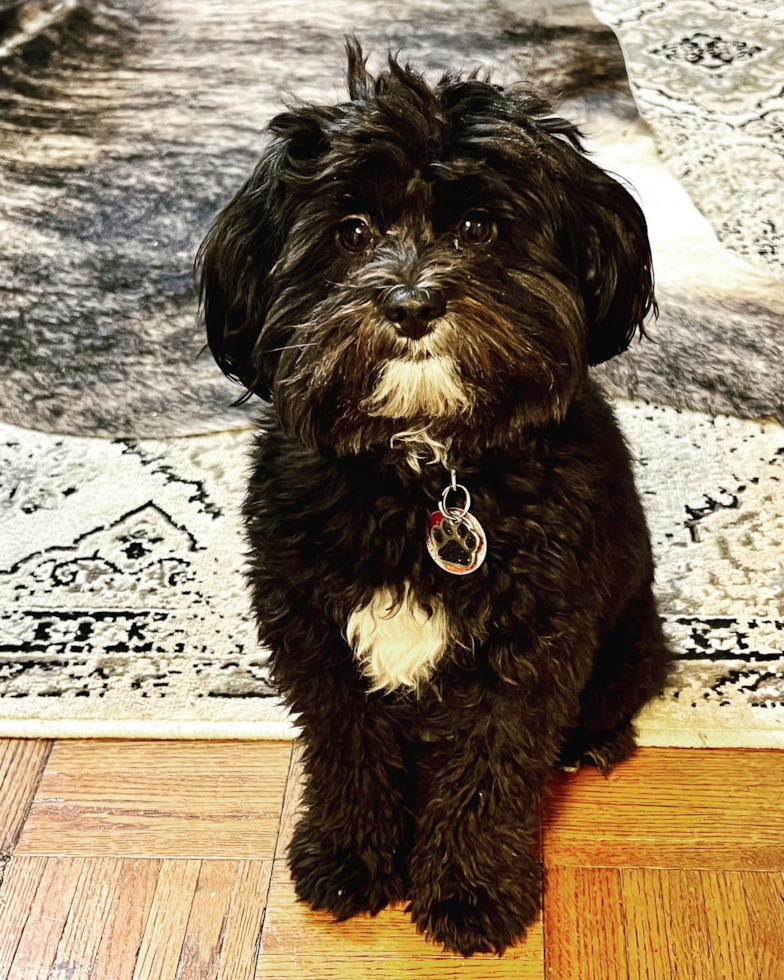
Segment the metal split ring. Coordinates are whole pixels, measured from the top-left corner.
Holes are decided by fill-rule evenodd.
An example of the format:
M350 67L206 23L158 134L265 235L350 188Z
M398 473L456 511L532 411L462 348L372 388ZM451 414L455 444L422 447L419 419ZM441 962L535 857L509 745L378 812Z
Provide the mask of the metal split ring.
M446 487L443 492L439 504L439 510L444 517L460 520L468 514L471 504L471 499L469 491L464 485L453 482L451 485ZM447 496L454 490L463 492L465 499L464 505L462 509L454 508L447 508Z

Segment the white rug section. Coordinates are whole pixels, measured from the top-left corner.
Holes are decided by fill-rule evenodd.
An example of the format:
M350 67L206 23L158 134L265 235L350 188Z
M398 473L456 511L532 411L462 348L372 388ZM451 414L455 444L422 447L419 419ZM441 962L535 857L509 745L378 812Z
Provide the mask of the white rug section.
M257 648L241 574L243 545L237 512L245 487L248 432L134 443L52 436L0 424L0 735L61 737L288 738L296 732L265 675L263 651ZM637 458L637 478L646 504L658 562L658 595L678 657L674 686L646 711L641 726L643 744L784 746L784 431L782 427L620 401L617 410Z
M695 413L619 401L617 411L636 458L636 479L645 504L657 562L657 594L666 630L677 656L672 687L644 711L639 721L641 745L784 747L784 430L780 426L719 416L714 419Z
M0 704L0 734L22 736L183 737L288 738L293 732L264 671L244 592L238 510L245 489L247 432L139 443L54 436L1 425L0 430Z
M590 0L595 15L617 33L624 52L632 90L640 112L653 129L661 156L712 224L722 243L760 267L784 279L784 228L781 217L784 206L784 134L781 123L784 52L784 7L776 0Z

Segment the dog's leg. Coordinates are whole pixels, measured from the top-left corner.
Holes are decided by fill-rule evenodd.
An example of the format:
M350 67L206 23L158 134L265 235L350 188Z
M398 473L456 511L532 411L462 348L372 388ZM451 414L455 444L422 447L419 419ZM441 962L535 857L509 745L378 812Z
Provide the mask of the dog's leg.
M633 718L637 711L663 688L671 655L667 647L651 589L647 585L628 604L597 652L592 674L580 697L580 714L577 726L567 732L558 765L568 769L578 767L583 760L590 760L604 773L632 754L636 748Z
M410 910L417 928L448 949L466 956L479 952L501 952L520 938L537 915L541 904L542 870L534 851L537 832L540 791L549 771L545 749L540 754L539 735L521 739L518 720L520 704L499 704L497 720L483 716L472 731L443 742L423 745L417 761L419 772L416 842L409 864L412 900Z
M303 809L287 854L298 898L316 909L326 909L340 921L364 910L376 915L385 905L406 897L406 860L413 836L411 806L414 784L406 764L406 754L400 733L381 697L366 695L351 678L341 680L340 673L327 673L307 679L311 689L306 698L293 696L292 705L301 712L305 743Z

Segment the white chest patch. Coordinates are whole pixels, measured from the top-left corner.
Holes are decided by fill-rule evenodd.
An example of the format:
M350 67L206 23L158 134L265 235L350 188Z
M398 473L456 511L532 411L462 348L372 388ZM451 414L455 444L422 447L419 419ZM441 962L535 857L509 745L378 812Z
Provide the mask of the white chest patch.
M378 590L368 605L355 609L347 621L347 636L364 673L372 682L371 691L392 691L402 686L416 690L429 679L447 646L448 634L446 613L438 600L433 599L431 616L412 598L407 586L405 597L399 608L395 609L392 594L386 589Z

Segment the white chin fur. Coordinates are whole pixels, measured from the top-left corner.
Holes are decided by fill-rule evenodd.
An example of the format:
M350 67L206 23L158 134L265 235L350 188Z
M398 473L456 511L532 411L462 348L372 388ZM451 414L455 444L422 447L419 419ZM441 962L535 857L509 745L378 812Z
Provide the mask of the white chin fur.
M391 692L402 686L416 691L430 678L447 645L448 635L446 614L439 600L431 600L433 613L429 615L412 597L407 584L404 599L399 609L394 609L393 597L388 589L379 589L368 605L353 610L347 622L347 636L364 675L372 681L371 691L385 690Z
M397 358L389 361L384 368L382 376L377 386L366 402L366 407L370 414L381 417L406 418L422 415L433 417L455 415L465 412L469 405L469 398L458 377L453 358L448 355L436 355L427 358L415 360Z

